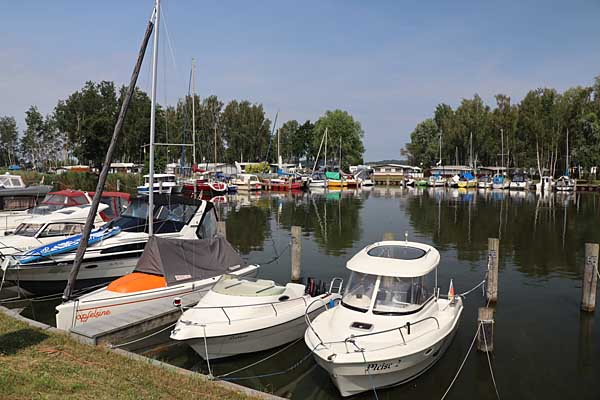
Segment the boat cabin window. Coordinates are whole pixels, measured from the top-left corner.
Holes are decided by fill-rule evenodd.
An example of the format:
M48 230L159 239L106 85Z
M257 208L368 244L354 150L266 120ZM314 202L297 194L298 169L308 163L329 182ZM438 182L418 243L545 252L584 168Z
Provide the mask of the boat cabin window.
M346 291L342 299L342 305L353 310L363 312L367 312L370 306L371 300L373 296L375 284L377 280L377 276L353 271L350 277Z
M433 296L435 283L435 269L425 276L415 277L398 277L382 276L380 282L376 297L373 313L380 314L391 315L409 313L418 309Z
M51 223L46 226L40 234L39 237L69 236L82 233L84 224L78 223Z
M199 225L196 232L198 239L205 239L214 237L217 233L217 218L214 206L212 206L212 203L208 203L205 212Z
M419 248L409 246L399 245L382 245L370 249L367 253L368 255L373 257L390 258L402 260L415 260L420 258L424 256L427 252Z
M14 233L15 235L19 235L23 236L32 237L38 232L43 225L44 224L39 224L21 223L17 228Z

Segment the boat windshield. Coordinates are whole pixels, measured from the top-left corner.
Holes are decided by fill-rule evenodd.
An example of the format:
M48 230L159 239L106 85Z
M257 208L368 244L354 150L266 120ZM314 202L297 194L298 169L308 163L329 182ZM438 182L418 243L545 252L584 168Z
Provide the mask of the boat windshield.
M21 223L17 228L14 233L16 235L31 237L35 236L35 235L40 229L43 225L44 224L37 224Z
M217 293L232 296L254 297L275 296L283 294L285 290L285 287L276 285L275 281L262 279L248 278L241 279L237 276L226 274L225 273L213 287L211 290Z
M416 277L400 277L382 276L380 282L373 311L374 314L395 315L409 313L418 309L433 296L435 283L435 270L424 276Z
M368 312L373 295L375 284L377 280L377 276L353 271L350 277L346 291L342 299L342 305L353 310L364 312Z

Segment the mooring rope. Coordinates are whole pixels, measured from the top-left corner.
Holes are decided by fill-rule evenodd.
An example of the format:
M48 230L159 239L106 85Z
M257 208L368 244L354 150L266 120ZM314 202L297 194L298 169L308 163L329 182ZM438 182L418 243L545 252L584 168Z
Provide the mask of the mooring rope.
M457 372L454 377L449 386L440 400L444 400L450 391L452 387L459 375L476 341L479 331L482 327L482 323L480 323L477 329L473 339L465 357L462 362Z
M303 339L304 338L300 337L283 348L272 354L260 360L243 367L227 373L226 374L218 375L219 376L215 377L220 379L252 367L257 365L275 356L288 349Z
M465 297L472 292L478 288L486 283L486 281L485 279L471 289L458 295L458 296L463 297Z
M119 344L112 344L108 346L111 348L118 348L126 346L130 344L136 343L156 335L165 331L170 328L174 327L177 324L175 323L172 324L158 331L134 340L127 342Z
M500 400L500 397L496 383L496 382L490 358L489 353L490 352L486 351L486 354L492 380L497 399ZM487 341L485 333L485 329L481 329L483 335L484 343L487 350L488 344L487 346Z
M366 371L369 378L369 382L370 382L374 395L375 400L379 400L377 392L375 385L373 381L373 378L369 370L368 365ZM364 350L366 349L360 348L359 349L360 351L364 361L366 365L367 363L366 358L364 354ZM358 348L358 347L353 341L352 343Z
M208 366L209 375L208 375L211 380L213 377L212 371L211 369L208 351L206 333L206 325L203 325L204 339L204 345L205 349L207 366Z

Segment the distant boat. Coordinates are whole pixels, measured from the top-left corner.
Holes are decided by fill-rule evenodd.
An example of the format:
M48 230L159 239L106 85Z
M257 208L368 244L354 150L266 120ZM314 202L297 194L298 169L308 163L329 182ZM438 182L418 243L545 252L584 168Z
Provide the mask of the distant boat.
M569 131L567 128L566 137L566 149L565 174L558 179L554 188L558 191L574 191L576 186L576 180L569 176Z
M556 183L555 183L554 179L550 176L543 176L540 180L540 181L535 184L536 188L536 192L549 192L553 191Z
M427 185L431 187L441 187L446 186L447 182L447 179L440 174L438 172L437 174L431 175L427 181Z
M321 172L314 172L309 178L308 183L309 187L313 188L318 187L326 187L327 185L327 181L325 176L326 175Z
M466 172L461 174L459 178L458 185L459 188L473 188L477 187L477 178L470 172Z
M497 174L493 177L492 182L492 188L494 189L501 190L508 189L510 186L510 180L505 176L501 174Z
M493 184L492 182L492 178L488 175L484 175L479 178L477 183L477 187L481 189L491 189Z
M181 191L181 186L177 183L177 179L176 175L172 174L154 174L153 177L154 181L153 183L154 193L162 194L166 194L177 193ZM144 175L144 184L137 187L138 194L143 195L148 195L150 186L149 179L150 175Z
M520 174L514 174L510 183L509 188L511 190L524 190L528 189L531 185L531 180L524 174L518 173Z

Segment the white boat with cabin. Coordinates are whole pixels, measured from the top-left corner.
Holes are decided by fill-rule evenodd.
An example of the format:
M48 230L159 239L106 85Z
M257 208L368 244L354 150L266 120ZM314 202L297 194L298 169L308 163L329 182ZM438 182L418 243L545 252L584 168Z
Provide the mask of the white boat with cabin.
M556 191L566 192L570 192L575 191L576 185L576 180L567 175L563 175L557 179L554 187Z
M260 180L257 175L251 174L241 173L243 174L237 174L232 180L232 184L237 186L238 191L257 191L262 189L262 185Z
M153 174L153 181L154 193L161 194L173 194L180 193L183 187L177 182L177 178L175 174ZM144 184L137 187L138 194L144 195L148 195L150 185L149 181L150 175L144 175Z
M543 176L540 181L535 184L536 190L536 192L551 192L553 191L556 184L555 180L550 176Z
M147 200L143 198L133 200L122 215L103 226L106 230L119 229L117 234L93 244L88 245L76 283L76 288L80 289L108 282L131 272L135 267L149 237L148 228L148 214L153 215L154 234L163 238L184 239L203 239L216 236L217 218L213 203L184 197L155 194L153 213L149 213ZM61 292L66 285L75 257L76 249L64 253L47 256L31 262L21 263L19 256L0 255L0 260L5 271L5 280L17 283L22 288L34 294L49 294Z
M347 266L352 272L340 306L326 311L310 322L305 334L305 341L319 365L327 371L342 396L349 396L363 392L402 384L424 373L439 360L448 347L457 329L463 309L462 299L453 295L443 298L438 294L437 269L440 259L439 252L431 246L420 243L404 241L384 241L367 246L348 261Z
M341 297L339 293L328 293L312 296L306 293L305 285L290 282L284 286L278 285L271 280L241 278L230 275L223 275L215 285L200 301L197 305L182 314L171 334L172 339L188 343L202 358L211 360L270 349L293 341L302 337L306 328L305 312L314 317L334 305Z
M178 298L182 307L192 306L225 273L237 277L254 276L259 267L255 265L246 265L232 246L222 237L192 240L176 239L168 239L152 236L148 241L142 255L138 261L133 272L115 280L107 286L57 306L56 325L58 329L69 330L92 321L101 321L109 326L113 320L117 320L128 313L135 313L166 301L172 301Z

